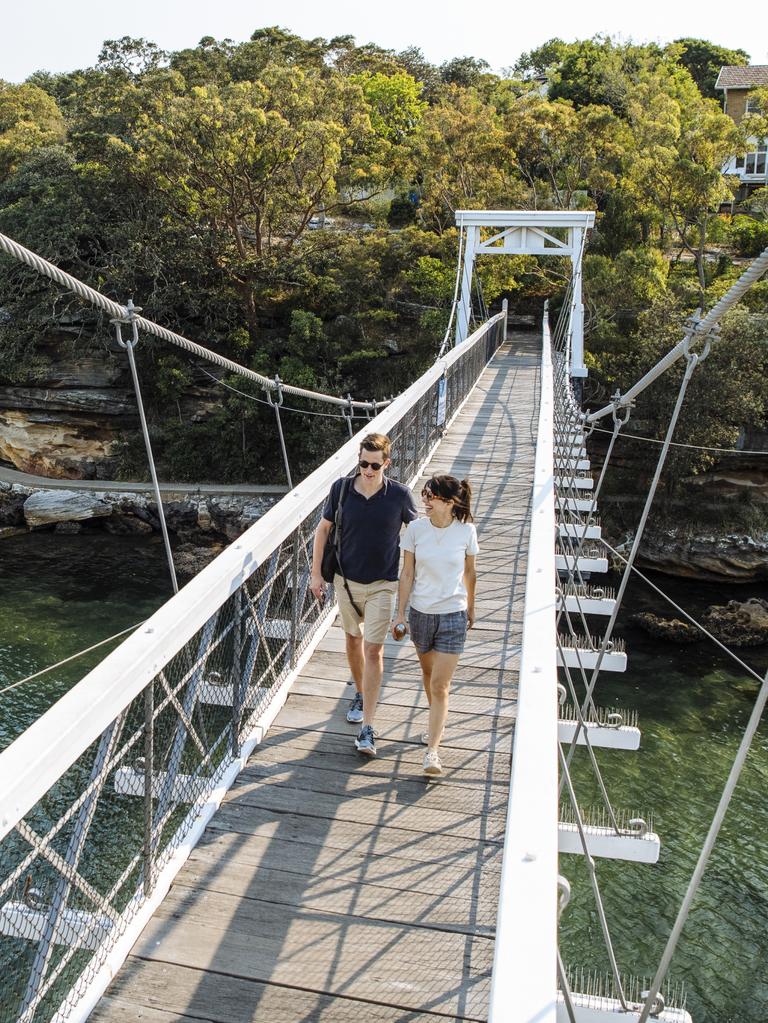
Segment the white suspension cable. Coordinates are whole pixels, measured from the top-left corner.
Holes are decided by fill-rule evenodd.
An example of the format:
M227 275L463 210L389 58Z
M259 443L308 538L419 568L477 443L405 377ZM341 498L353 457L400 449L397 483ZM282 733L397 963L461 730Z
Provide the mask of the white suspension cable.
M108 313L111 319L130 319L128 308L113 301L0 232L0 250L78 295L86 301ZM140 316L135 316L135 322L139 328L178 347L184 348L201 358L219 365L239 375L253 380L266 390L276 390L274 381L184 337ZM287 393L339 406L348 406L348 400L283 383L283 390ZM371 402L353 401L353 407L362 409L371 407ZM383 408L389 404L388 400L373 403L376 409Z
M140 421L150 472L169 572L174 593L178 593L179 589L162 499L141 392L134 352L139 339L138 335L137 322L139 318L131 300L128 301L126 318L113 318L112 322L115 327L117 344L126 351L135 392ZM122 322L129 325L132 331L132 337L123 342L121 327Z
M756 258L749 268L729 290L703 318L695 321L683 339L673 348L649 371L620 397L619 404L623 406L629 404L647 387L687 352L692 339L696 337L706 339L716 331L720 320L725 314L768 270L768 247ZM594 422L609 414L614 406L610 404L587 416L587 422Z
M768 450L732 448L688 444L681 442L671 442L670 446L673 447L717 453L756 455L768 456ZM622 437L630 439L637 440L657 445L663 445L665 440L646 437L629 433L622 433ZM599 427L593 426L591 432L599 432L608 434L612 433L612 431Z
M107 638L66 658L44 668L1 689L0 695L7 693L54 670L95 650L106 644L135 630L145 623L141 621Z
M646 1023L667 972L678 941L705 870L748 754L768 700L768 673L766 673L721 796L688 886L637 1022Z
M463 217L459 225L459 240L456 277L453 297L448 324L438 354L438 359L442 357L449 341L453 322L458 304L458 297L462 266L462 258L464 234Z
M618 615L629 578L629 567L634 563L669 450L669 442L672 438L682 407L690 380L695 369L706 357L709 351L709 342L706 340L704 350L699 353L692 353L687 347L685 353L687 365L679 390L674 408L670 417L665 444L660 453L627 562L616 596L616 601L605 631L600 649L587 691L586 699L590 699L597 681ZM581 728L577 720L568 754L568 764L573 757ZM612 410L616 405L611 405Z
M201 371L212 380L219 385L251 401L269 406L269 401L249 394L227 383L201 367ZM342 414L327 413L296 408L282 404L281 410L295 412L302 415L308 415L317 416L339 420L344 420L350 418ZM368 414L364 415L353 416L354 419L369 419Z

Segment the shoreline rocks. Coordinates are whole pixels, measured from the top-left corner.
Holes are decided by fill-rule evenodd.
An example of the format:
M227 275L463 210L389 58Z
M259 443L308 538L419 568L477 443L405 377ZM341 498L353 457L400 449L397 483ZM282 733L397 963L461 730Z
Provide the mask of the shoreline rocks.
M746 601L730 600L726 605L710 605L701 616L701 622L716 639L733 648L760 646L768 643L768 601L758 598L751 598ZM640 612L631 616L630 620L652 636L680 645L688 645L704 639L703 633L692 624L675 619L668 619L650 612Z
M114 535L146 535L160 531L160 520L154 498L143 494L32 488L0 481L0 538L24 532L51 529L64 534L100 529ZM162 502L168 530L184 543L202 540L204 547L209 541L225 543L233 541L252 525L278 500L280 495L256 495L230 496L195 495L179 500L175 498Z
M651 612L639 612L632 615L629 620L655 638L663 639L681 645L688 645L699 641L703 638L701 632L693 625L675 618L671 619L664 618Z
M658 571L668 575L705 581L736 583L753 583L768 579L768 534L764 533L753 536L740 534L685 537L672 530L644 537L639 553L638 566Z

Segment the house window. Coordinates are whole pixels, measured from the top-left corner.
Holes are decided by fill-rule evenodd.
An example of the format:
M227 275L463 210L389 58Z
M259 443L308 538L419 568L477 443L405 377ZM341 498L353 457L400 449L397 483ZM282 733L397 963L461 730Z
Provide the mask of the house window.
M757 97L751 96L748 95L746 101L746 113L760 113L761 111L760 103Z
M756 175L765 176L766 170L766 166L767 146L763 144L758 146L756 150L746 154L744 158L744 172L748 175Z

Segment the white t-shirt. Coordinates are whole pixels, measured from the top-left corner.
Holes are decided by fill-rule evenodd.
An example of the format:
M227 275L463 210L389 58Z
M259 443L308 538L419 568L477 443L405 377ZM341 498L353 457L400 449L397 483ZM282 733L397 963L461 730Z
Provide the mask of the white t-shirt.
M401 550L413 552L415 559L415 577L410 599L410 606L425 614L436 614L467 610L467 593L464 583L465 555L475 556L479 551L476 530L472 523L462 523L455 519L449 526L442 528L434 527L428 518L422 517L409 523L401 541Z

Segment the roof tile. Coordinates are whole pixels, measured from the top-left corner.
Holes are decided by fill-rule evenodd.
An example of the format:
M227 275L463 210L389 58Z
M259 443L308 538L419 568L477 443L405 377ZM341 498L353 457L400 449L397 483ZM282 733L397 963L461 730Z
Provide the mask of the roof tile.
M716 89L729 89L734 88L746 89L764 86L768 86L768 65L753 65L751 66L725 66L721 67L715 86Z

